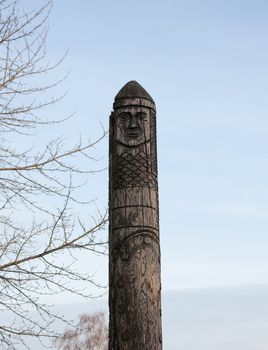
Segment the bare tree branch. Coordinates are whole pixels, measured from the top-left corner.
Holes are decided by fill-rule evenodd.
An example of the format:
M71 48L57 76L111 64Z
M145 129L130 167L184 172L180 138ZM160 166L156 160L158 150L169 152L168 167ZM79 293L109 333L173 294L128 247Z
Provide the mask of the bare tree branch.
M55 70L61 63L65 55L52 65L47 61L46 42L48 30L48 20L52 7L52 1L47 1L41 8L28 11L21 8L20 0L0 0L0 227L1 231L0 250L0 348L4 350L15 350L18 343L28 349L27 337L42 339L58 337L53 327L55 320L71 325L63 316L55 314L52 307L46 303L44 297L60 293L73 293L87 298L95 296L91 293L92 287L100 288L100 294L105 292L105 288L97 283L93 274L79 272L76 264L82 251L98 254L106 254L106 240L102 232L106 230L107 213L102 214L97 211L93 217L80 217L79 213L82 207L89 205L92 201L82 201L78 195L81 188L88 180L89 175L102 170L90 167L96 162L92 152L106 134L103 128L100 136L94 141L89 141L85 143L80 140L71 147L65 147L65 141L61 138L48 141L44 148L36 151L36 147L23 148L21 143L16 139L26 140L33 130L36 134L41 135L43 125L53 126L68 120L69 116L58 120L51 120L43 115L47 108L60 101L65 94L49 97L49 93L63 81L66 76L56 81L40 84L44 75ZM80 164L86 165L83 169Z

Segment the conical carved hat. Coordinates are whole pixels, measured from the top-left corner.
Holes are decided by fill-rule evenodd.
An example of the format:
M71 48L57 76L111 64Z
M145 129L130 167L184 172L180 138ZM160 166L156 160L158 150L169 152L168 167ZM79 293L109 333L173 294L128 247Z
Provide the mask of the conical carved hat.
M115 97L114 104L114 108L117 108L130 105L140 105L155 109L155 104L153 99L149 94L138 82L133 80L134 81L130 81L122 87L118 93Z

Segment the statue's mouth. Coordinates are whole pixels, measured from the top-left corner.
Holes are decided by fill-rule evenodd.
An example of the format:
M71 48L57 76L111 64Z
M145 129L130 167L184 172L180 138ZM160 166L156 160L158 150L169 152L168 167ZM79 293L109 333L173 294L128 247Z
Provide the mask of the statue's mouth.
M135 131L130 131L132 132L128 132L127 135L129 138L138 138L140 136L139 132Z

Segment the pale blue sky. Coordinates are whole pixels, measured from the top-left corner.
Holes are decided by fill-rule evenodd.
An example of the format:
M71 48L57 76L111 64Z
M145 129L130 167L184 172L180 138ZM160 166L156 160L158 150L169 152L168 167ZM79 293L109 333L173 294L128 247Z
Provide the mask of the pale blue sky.
M150 1L103 0L85 1L56 0L50 21L50 33L48 39L48 57L52 61L63 54L66 49L70 51L58 74L70 70L70 75L61 88L69 92L63 103L53 109L55 115L77 110L75 119L54 133L77 138L80 132L85 137L96 137L100 132L98 120L108 129L108 120L115 94L128 81L134 79L140 82L153 97L157 104L162 265L162 279L163 289L177 289L228 285L268 283L268 158L267 154L268 106L268 1ZM103 209L107 204L107 173L92 179L92 191L87 195L99 198L98 205ZM99 263L94 263L102 281L107 281L106 258ZM102 158L102 164L107 165L108 159L107 139L96 151Z
M267 318L268 309L267 298L268 288L263 286L239 286L241 287L208 288L178 291L166 291L162 293L163 317L163 330L164 350L242 350L267 350L268 345ZM65 304L57 305L56 310L61 314L63 313L71 319L76 319L78 314L85 312L95 312L101 309L107 311L107 300L102 299L85 303ZM43 350L48 349L43 346L35 339L31 339L29 344L31 350ZM55 329L63 327L56 321L54 325ZM25 350L21 346L16 350Z
M166 1L148 0L111 0L86 1L56 0L50 19L50 31L48 39L48 57L51 62L62 56L66 49L71 49L55 76L60 76L70 70L70 75L57 91L69 91L63 102L51 108L49 117L60 117L76 110L75 118L55 130L47 129L37 141L45 144L49 138L60 136L69 137L76 142L80 136L95 138L101 133L99 121L108 129L108 122L114 96L127 81L135 79L151 94L157 104L162 268L164 343L167 350L179 349L260 350L267 349L268 340L267 335L268 235L268 52L268 1L226 0L208 1L202 0ZM82 194L86 200L98 197L97 205L102 211L107 205L108 176L105 172L91 178L89 186ZM80 268L95 273L99 282L107 284L107 257L95 257L86 253L80 256ZM95 149L95 155L100 158L99 167L108 165L108 139ZM55 303L67 302L69 312L74 308L79 313L89 307L75 307L77 299L52 296ZM43 1L22 0L25 4L35 6ZM94 302L98 308L105 305L106 301ZM170 292L166 290L185 290Z

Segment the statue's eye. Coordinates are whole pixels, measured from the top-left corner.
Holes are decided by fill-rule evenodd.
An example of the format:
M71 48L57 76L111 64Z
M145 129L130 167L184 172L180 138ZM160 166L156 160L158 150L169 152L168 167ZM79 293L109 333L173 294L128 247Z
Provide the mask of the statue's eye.
M119 119L120 121L125 122L129 119L129 115L127 113L123 113L119 115Z
M140 113L138 113L137 116L141 121L146 121L147 119L147 114L142 112Z

